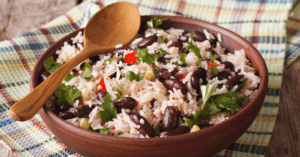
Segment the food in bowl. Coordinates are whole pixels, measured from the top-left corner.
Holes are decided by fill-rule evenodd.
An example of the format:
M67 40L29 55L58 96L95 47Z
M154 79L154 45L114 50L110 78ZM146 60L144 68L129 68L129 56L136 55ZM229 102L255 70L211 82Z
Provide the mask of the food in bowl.
M186 30L172 28L167 30L160 29L159 25L165 20L157 17L146 23L147 30L133 41L130 45L117 45L115 49L104 54L87 59L73 69L53 95L46 103L46 107L63 119L70 123L85 129L110 135L124 137L142 138L165 137L183 134L201 130L224 121L242 109L255 95L261 79L255 74L255 70L248 59L243 49L230 52L221 46L222 40L220 33L215 36L204 29L203 32L197 31L190 33ZM44 62L45 70L41 75L44 80L62 64L68 61L82 50L84 43L81 31L72 41L64 44L60 50L56 51L56 55L49 58Z

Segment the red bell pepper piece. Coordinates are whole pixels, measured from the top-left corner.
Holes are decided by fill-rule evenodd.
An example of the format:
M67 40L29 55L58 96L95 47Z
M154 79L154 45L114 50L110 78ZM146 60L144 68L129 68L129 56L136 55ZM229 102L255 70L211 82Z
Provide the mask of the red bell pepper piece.
M101 92L107 92L107 90L104 82L104 78L102 77L99 83L99 84L102 88L98 91Z
M133 52L125 55L125 59L124 63L126 63L130 65L138 63L135 61L140 58L138 58L134 55L138 52L136 51Z

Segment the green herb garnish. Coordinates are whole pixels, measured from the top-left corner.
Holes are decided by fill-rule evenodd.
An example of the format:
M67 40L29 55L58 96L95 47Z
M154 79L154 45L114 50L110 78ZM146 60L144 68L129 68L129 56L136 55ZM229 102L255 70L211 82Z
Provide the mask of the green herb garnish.
M155 76L157 77L158 73L158 70L152 67L152 71Z
M235 91L236 92L237 92L241 89L242 89L248 79L244 80L242 84L239 85Z
M167 18L154 17L154 18L149 21L146 22L145 29L153 28L157 28L160 24L161 25L164 20L167 20Z
M164 49L160 49L158 50L162 53L160 54L165 54L169 55L169 53L167 53Z
M126 72L123 76L123 78L124 78L129 81L136 80L138 82L142 80L144 78L145 72L144 72L141 74L135 74L134 72L130 71Z
M192 51L197 57L203 61L204 61L204 60L201 55L200 53L200 49L193 44L192 41L188 43L189 45L189 47L184 46L187 50ZM192 33L190 36L191 40L192 39L195 33Z
M76 88L70 86L66 86L63 82L55 92L55 96L59 99L57 99L57 103L60 105L69 104L71 105L75 103L73 100L78 97L82 97L81 91L80 91Z
M159 126L158 125L155 129L155 136L159 136L160 134Z
M114 79L113 82L113 91L116 91L118 95L118 99L120 99L124 97L125 96L120 96L122 95L120 94L124 92L123 88L119 85L117 81Z
M218 72L215 66L212 66L208 69L210 69L215 73L213 74L218 75Z
M201 62L200 59L197 63L197 65L201 67Z
M211 108L217 112L227 111L231 113L233 111L234 114L235 112L235 110L241 107L239 105L242 101L243 100L249 97L250 96L243 96L239 97L235 92L227 91L227 93L215 95L213 96L212 97L210 101L211 101Z
M111 101L110 95L108 94L106 94L104 98L104 102L101 106L103 110L101 111L99 111L99 115L102 117L102 121L105 122L107 122L113 119L113 118L117 118L117 111L112 102Z
M145 63L149 64L150 65L154 64L160 57L160 54L152 54L150 55L147 50L148 49L141 49L143 50L139 50L135 55L135 57L140 58L139 61L139 62L142 61ZM153 60L152 58L153 56Z
M168 42L168 38L165 38L165 41L164 39L164 35L163 35L159 37L164 43L167 43Z
M106 124L104 127L104 128L101 129L100 132L102 134L108 135L109 133L109 129L112 127L108 127Z
M52 55L51 57L50 57L45 61L44 62L44 67L46 72L49 72L51 67L54 62L54 59Z
M215 55L214 53L211 57L211 62L214 62L217 57L216 53Z
M89 124L87 130L89 130L95 132L99 132L101 130L98 129L94 130L91 126L91 124Z
M75 76L71 74L69 74L65 77L64 81L68 82L76 76L76 73Z
M81 109L83 108L83 105L77 105L79 106L76 108Z
M90 62L86 62L83 68L83 71L80 75L81 77L88 81L90 81L92 77L92 66L88 63Z
M117 58L116 55L116 53L114 56L108 59L105 59L104 62L105 64L108 60L109 63L111 63L111 61Z
M184 118L190 127L194 126L192 125L197 125L197 122L201 120L206 119L210 117L210 114L212 110L209 106L209 104L207 103L211 96L214 91L216 90L217 84L216 82L212 82L205 86L204 85L200 87L201 89L203 103L201 107L201 109L199 113L195 113L190 119L186 117L184 117Z
M52 139L54 140L58 140L59 139L55 136L54 135Z
M62 64L60 63L56 63L50 68L49 72L53 72L58 69L58 68L62 66Z

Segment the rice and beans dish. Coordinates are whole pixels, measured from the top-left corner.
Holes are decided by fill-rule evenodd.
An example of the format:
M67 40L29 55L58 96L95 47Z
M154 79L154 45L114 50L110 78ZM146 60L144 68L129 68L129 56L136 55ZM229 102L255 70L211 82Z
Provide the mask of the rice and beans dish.
M159 25L167 19L155 18L146 23L146 31L138 36L130 45L116 45L116 49L110 51L105 54L88 58L73 69L66 77L60 86L46 103L46 107L63 119L74 125L85 129L103 134L122 137L143 138L166 137L199 131L206 128L224 121L239 111L253 99L257 91L261 79L256 74L256 70L252 67L243 49L230 52L222 46L222 38L220 34L214 35L205 30L190 32L181 29L171 28L167 30L160 29ZM54 71L81 51L84 44L82 31L70 41L65 43L55 54L44 62L45 71L40 75L44 80Z

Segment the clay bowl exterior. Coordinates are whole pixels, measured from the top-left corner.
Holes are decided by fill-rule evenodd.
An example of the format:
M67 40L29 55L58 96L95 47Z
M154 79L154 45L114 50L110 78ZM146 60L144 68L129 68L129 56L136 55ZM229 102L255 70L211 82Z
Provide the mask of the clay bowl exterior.
M216 153L227 147L237 140L248 128L252 123L257 115L263 103L266 94L268 81L268 72L264 61L259 53L253 46L240 36L228 30L213 24L198 20L183 17L165 16L159 16L165 18L169 18L159 27L165 29L170 27L181 28L190 32L197 30L202 31L204 28L216 36L218 32L222 35L223 41L222 45L230 51L239 50L243 48L252 64L261 78L261 82L257 93L254 99L241 111L226 121L203 130L196 132L187 134L164 138L139 139L116 137L93 132L82 129L66 122L50 111L45 107L41 108L39 113L45 123L55 136L71 149L85 156L184 156L211 156ZM41 72L44 70L43 63L47 58L55 54L55 51L59 49L63 44L63 42L70 40L70 38L75 36L82 29L74 32L63 38L48 48L38 60L31 75L31 91L39 84ZM140 32L144 31L143 25L147 21L155 16L142 16L142 25Z

